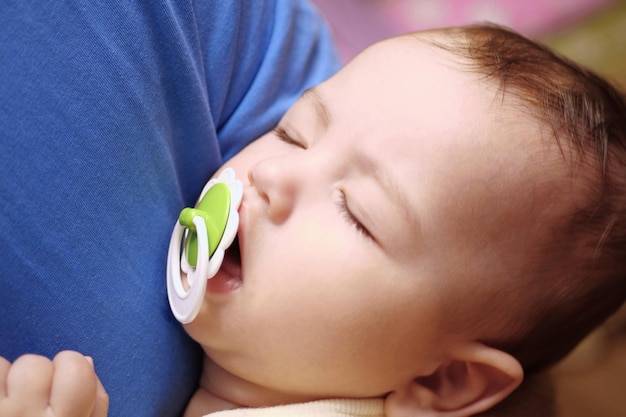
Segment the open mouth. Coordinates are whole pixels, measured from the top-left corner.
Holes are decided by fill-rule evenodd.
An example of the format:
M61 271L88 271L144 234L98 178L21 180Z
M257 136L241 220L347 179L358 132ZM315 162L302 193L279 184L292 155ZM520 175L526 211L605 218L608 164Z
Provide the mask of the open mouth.
M236 271L238 275L241 275L241 256L238 236L236 236L231 245L227 249L225 253L225 257L224 261L230 265L228 269L236 267L238 271Z
M242 278L241 259L239 241L237 237L230 246L230 247L226 249L223 262L220 269L216 275L207 281L207 291L214 293L225 294L235 290L241 286L243 282Z

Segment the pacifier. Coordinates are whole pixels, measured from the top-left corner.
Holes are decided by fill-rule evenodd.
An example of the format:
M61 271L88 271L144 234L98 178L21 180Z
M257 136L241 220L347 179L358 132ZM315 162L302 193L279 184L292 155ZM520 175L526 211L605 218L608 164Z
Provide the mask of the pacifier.
M197 208L184 208L181 212L172 232L169 246L167 262L167 291L171 311L180 323L189 323L195 319L203 302L207 281L215 275L221 266L226 250L232 243L238 231L239 220L238 209L241 203L243 192L242 183L235 178L234 169L226 168L218 177L209 181L202 191ZM184 285L185 278L188 290Z

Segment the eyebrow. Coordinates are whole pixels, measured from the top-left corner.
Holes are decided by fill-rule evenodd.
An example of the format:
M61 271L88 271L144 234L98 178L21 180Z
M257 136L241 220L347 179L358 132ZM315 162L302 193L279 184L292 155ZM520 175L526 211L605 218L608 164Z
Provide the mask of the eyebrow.
M316 113L319 120L322 124L324 128L327 128L331 122L330 114L326 105L321 95L316 87L312 87L304 91L301 96L303 99L310 100L314 106Z

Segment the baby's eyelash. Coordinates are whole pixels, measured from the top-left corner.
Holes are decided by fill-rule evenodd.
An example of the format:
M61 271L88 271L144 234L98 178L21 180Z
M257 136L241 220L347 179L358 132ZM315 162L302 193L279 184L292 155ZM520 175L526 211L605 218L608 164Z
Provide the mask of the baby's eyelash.
M345 193L342 190L340 193L339 200L337 203L337 207L338 207L345 220L351 225L355 227L358 232L369 238L373 238L370 233L359 221L352 213L349 209L347 202Z
M272 132L282 141L288 144L296 146L303 148L307 148L305 146L292 138L283 128L279 127L275 127Z

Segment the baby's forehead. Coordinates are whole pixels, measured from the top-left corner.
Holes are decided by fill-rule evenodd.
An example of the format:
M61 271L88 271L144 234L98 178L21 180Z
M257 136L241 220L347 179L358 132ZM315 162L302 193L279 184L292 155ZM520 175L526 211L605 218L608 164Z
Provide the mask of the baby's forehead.
M436 85L424 95L417 95L415 106L409 106L405 116L412 119L418 135L424 134L424 114L430 115L439 123L427 132L430 141L437 142L437 157L447 158L447 164L454 167L449 173L456 179L447 183L451 188L458 187L461 192L483 186L491 199L514 201L532 198L534 206L539 206L543 203L557 205L549 199L570 187L575 178L572 174L572 159L575 153L568 138L557 138L553 129L538 116L523 94L512 86L503 87L499 79L487 77L472 67L470 58L451 51L446 45L457 45L461 38L442 32L434 31L400 36L378 46L382 49L387 48L393 53L413 51L418 59L429 59L423 54L433 54L437 58L429 61L430 71L436 75L436 79L430 79L426 84ZM469 195L467 201L479 198L483 193ZM436 109L433 113L419 113L424 109ZM455 83L452 89L441 88L449 83ZM523 217L530 211L526 210L518 214ZM418 71L412 77L423 77ZM445 134L455 128L454 135ZM414 152L418 153L423 150L418 146ZM446 116L440 118L434 112ZM406 156L412 157L409 150ZM460 105L465 100L466 106Z

